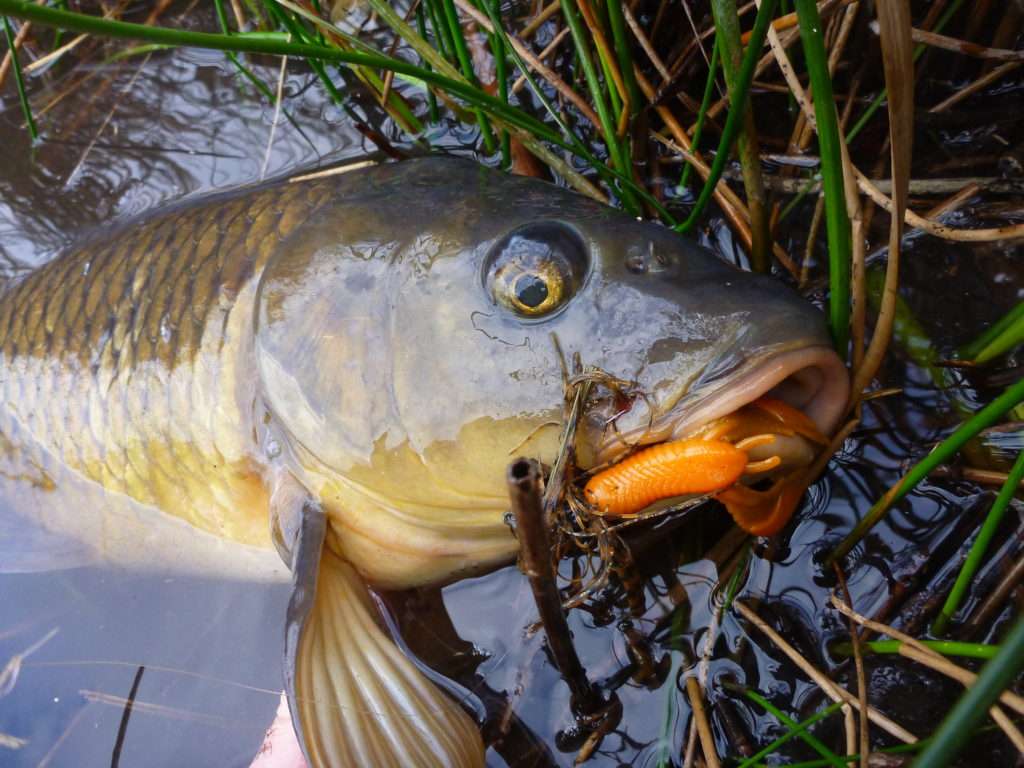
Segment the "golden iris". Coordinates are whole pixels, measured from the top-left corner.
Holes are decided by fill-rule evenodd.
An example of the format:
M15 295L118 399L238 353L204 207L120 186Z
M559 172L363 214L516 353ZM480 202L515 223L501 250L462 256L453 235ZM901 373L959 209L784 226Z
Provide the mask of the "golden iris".
M561 305L565 296L565 278L556 264L551 261L540 261L528 266L515 262L509 263L499 268L494 279L494 291L497 299L517 313L527 317L537 317L547 314Z

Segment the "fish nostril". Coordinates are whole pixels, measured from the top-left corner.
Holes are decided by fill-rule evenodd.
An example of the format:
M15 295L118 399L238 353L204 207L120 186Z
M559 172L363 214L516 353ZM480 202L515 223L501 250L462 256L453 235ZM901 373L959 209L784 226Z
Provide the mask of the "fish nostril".
M638 253L630 253L625 258L625 265L628 271L635 274L643 274L647 272L647 264L643 255Z

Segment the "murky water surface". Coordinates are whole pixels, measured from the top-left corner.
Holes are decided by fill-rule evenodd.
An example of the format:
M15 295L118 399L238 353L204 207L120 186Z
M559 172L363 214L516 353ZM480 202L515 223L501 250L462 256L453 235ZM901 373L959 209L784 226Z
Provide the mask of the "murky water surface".
M0 575L0 664L47 638L0 687L0 732L26 740L19 750L0 749L0 764L16 767L106 765L117 747L124 703L139 672L134 711L121 740L121 765L248 765L277 704L286 587L188 580L91 568L32 575ZM12 88L0 100L0 265L7 275L33 268L97 226L157 208L161 203L340 160L360 158L378 149L299 67L288 71L284 87L299 131L241 85L220 54L182 51L33 79L37 104L54 104L42 115L47 141L30 148ZM716 620L715 565L698 554L725 529L720 513L705 510L703 520L687 523L633 552L646 582L642 610L630 612L622 585L614 583L590 607L570 614L574 638L591 677L622 700L624 717L589 764L655 766L663 757L678 763L691 712L679 687L717 625L707 677L750 685L796 718L822 707L822 696L763 636L741 627L732 612ZM906 468L959 420L927 374L897 354L888 365L886 383L903 391L874 402L778 544L756 549L740 594L816 664L846 682L852 674L827 648L848 630L826 603L835 580L818 565L820 557ZM437 590L388 597L388 603L416 653L463 686L474 709L486 715L492 765L571 765L579 744L569 736L568 691L544 651L540 635L529 631L536 614L526 579L511 567L443 589L444 615ZM967 482L926 481L852 556L848 587L860 612L874 615L902 593L917 593L955 566L985 504L985 493ZM904 296L941 349L948 351L1021 299L1021 251L1008 246L951 246L914 238L905 257ZM917 734L929 733L957 688L903 661L873 657L868 663L874 702ZM780 731L772 717L716 686L715 732L721 754L735 754L740 738L764 744ZM997 539L999 556L1018 552L1024 531L1015 513ZM985 380L948 376L967 403L992 396ZM841 747L841 722L835 718L818 734ZM275 82L278 65L269 61L255 67L264 80ZM914 614L899 604L886 617L906 624ZM987 762L1009 758L994 740ZM814 756L797 743L786 753L793 758ZM652 668L646 680L636 673L645 654ZM694 561L678 566L679 551L694 551ZM640 658L627 648L629 637L640 638ZM402 136L377 126L397 146ZM441 142L457 147L457 133ZM687 599L676 609L681 585Z

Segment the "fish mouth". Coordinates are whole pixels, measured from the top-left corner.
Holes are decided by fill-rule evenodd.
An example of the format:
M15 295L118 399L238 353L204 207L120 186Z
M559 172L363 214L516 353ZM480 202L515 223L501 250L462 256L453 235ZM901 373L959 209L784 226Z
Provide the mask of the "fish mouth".
M624 430L612 428L606 429L594 448L591 464L595 466L613 463L636 448L683 438L715 420L731 414L764 397L776 399L804 413L824 436L831 434L843 413L849 394L849 377L845 366L834 350L822 344L777 352L748 361L704 386L693 396L681 397L669 408L642 426Z
M597 513L629 518L688 499L711 495L723 502L741 528L757 535L773 535L787 522L811 479L810 470L829 442L828 437L843 414L849 394L849 378L844 364L832 348L820 345L780 351L749 360L698 388L694 393L683 397L644 426L625 430L606 429L592 456L594 473L586 485L585 496Z

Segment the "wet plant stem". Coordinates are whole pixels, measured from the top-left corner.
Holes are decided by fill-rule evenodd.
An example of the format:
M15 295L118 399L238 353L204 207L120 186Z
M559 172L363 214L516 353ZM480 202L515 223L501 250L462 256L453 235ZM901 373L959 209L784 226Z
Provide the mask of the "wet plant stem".
M734 100L732 106L729 110L715 157L708 176L697 200L687 219L673 228L680 233L690 233L703 213L721 177L726 165L732 144L738 133L747 97L759 57L776 4L776 0L765 0L759 8L751 34L750 44L745 52L736 81L736 86L731 96Z
M428 3L424 0L417 5L416 13L417 29L421 37L426 38L426 12L425 7ZM438 105L436 95L432 89L428 89L427 92L429 115L430 122L436 124L440 118ZM429 70L432 70L431 65L424 61L424 67Z
M21 108L26 122L30 137L33 142L38 138L38 132L26 93L21 69L18 59L14 35L8 17L4 14L3 19L4 34L11 59L11 64Z
M952 762L976 730L977 726L988 714L989 707L999 698L1001 694L1017 677L1024 668L1024 617L1019 617L1002 643L999 653L985 664L976 680L960 699L931 739L929 744L913 764L913 768L943 768Z
M932 634L939 635L944 633L951 619L958 609L975 575L980 567L986 551L998 529L1021 482L1024 478L1024 450L1018 456L996 500L993 504L945 602L931 629Z
M0 13L78 32L117 38L138 39L156 43L196 47L214 50L293 56L314 62L323 61L364 66L373 69L388 69L438 86L476 106L488 109L511 125L573 152L573 147L545 124L466 83L386 55L306 43L290 42L264 36L228 35L190 31L108 20L91 15L69 12L20 0L0 0Z
M709 107L714 90L717 70L720 55L718 39L716 35L709 64L709 69L701 104L691 139L691 145L695 151L699 151L699 143L701 139L707 111ZM679 186L681 191L686 188L694 165L688 160L685 162Z
M1014 308L977 338L962 348L959 355L963 358L971 360L977 364L983 364L1006 352L1024 340L1024 302L1020 302Z
M1024 400L1024 379L1008 388L998 397L965 422L948 438L941 443L925 458L919 462L878 501L826 559L826 564L830 566L848 553L874 525L878 523L894 503L898 502L939 465L945 463L981 431L993 425L1006 413Z
M921 644L928 648L944 655L981 659L992 659L999 650L999 646L995 645L952 641L919 640ZM882 640L878 641L862 641L862 646L868 653L885 654L899 654L902 642L898 640ZM831 646L831 652L839 656L849 657L853 654L852 643L844 641Z
M495 62L495 77L498 87L498 97L507 105L509 101L509 88L507 67L508 63L508 58L504 36L499 32L500 23L493 32L489 33L489 40ZM502 129L500 136L500 145L502 160L502 167L506 169L511 168L511 144L510 135L507 129ZM499 0L481 0L488 5L488 11L500 21L501 7Z
M760 694L747 688L736 687L744 696L771 714L790 730L769 744L752 756L740 763L736 768L750 768L794 738L800 738L825 758L823 765L829 765L844 768L846 762L833 752L818 739L807 732L811 726L837 712L843 707L842 702L835 702L799 723L790 718Z
M606 706L597 690L590 682L575 650L557 586L551 560L551 550L543 508L543 484L539 466L534 460L518 459L508 467L507 481L512 511L516 524L516 534L520 543L520 566L528 578L553 659L570 689L573 711L590 717L599 712Z
M851 228L846 202L838 120L823 38L821 19L814 0L795 0L795 7L800 20L800 33L812 90L812 96L817 127L825 208L826 228L829 256L829 279L830 283L828 317L835 347L843 358L848 352L850 325Z
M635 117L639 112L642 105L641 96L635 75L630 40L625 28L625 22L622 4L622 0L608 0L606 4L608 19L612 34L619 69L628 97L630 108L630 116Z
M632 178L632 170L627 147L618 137L615 123L611 113L592 58L588 39L576 7L574 0L561 0L562 12L570 31L589 90L601 124L601 129L614 167L620 174ZM636 198L628 187L622 186L619 191L624 207L632 214L639 215L641 210Z
M455 52L463 75L471 85L478 85L470 55L454 3L450 0L440 0L444 15L450 31L450 38L454 45ZM479 108L474 109L486 152L491 155L495 150L494 141L489 122L483 111Z
M742 109L742 129L738 136L737 147L750 217L752 244L750 256L751 267L754 272L767 273L770 268L770 244L768 218L764 187L761 175L760 150L749 93L741 95L737 92L738 74L742 60L742 49L736 0L712 0L711 5L715 22L715 47L721 50L721 63L726 82L732 109L744 102Z

